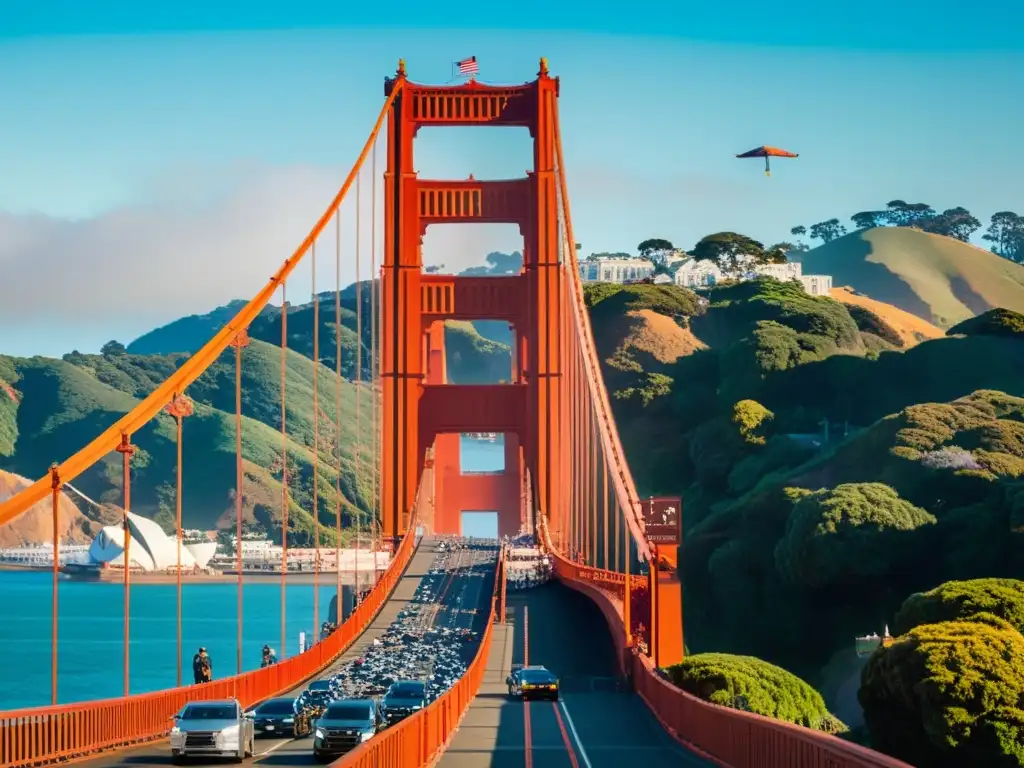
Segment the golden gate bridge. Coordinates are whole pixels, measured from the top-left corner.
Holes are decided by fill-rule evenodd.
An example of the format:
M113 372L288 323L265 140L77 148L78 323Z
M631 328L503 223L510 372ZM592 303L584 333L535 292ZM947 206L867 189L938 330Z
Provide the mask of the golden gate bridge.
M362 179L368 169L373 192L372 240L383 244L381 264L371 255L370 365L365 380L361 352L356 353L356 383L369 397L369 414L355 413L372 424L371 541L391 550L393 560L348 619L322 642L271 667L242 671L242 568L238 566L238 674L210 682L131 696L129 682L131 568L124 568L124 696L112 700L58 704L58 558L53 558L52 705L0 713L0 768L49 764L164 738L174 716L187 702L235 697L247 708L311 679L349 649L387 602L417 550L421 534L459 534L461 509L497 509L500 535L514 535L528 525L551 558L556 579L597 606L616 652L615 663L632 692L682 751L710 764L740 768L896 768L904 763L823 733L700 700L672 686L659 671L684 657L681 588L676 552L683 527L652 537L617 432L601 373L578 268L558 110L559 82L542 58L536 80L518 85L424 85L409 80L403 62L385 84L385 100L364 147L337 195L307 236L258 294L203 346L129 413L21 492L0 504L0 524L6 524L36 505L52 503L54 543L58 547L58 507L61 495L77 477L119 453L124 511L131 509L132 458L157 419L173 419L177 444L177 531L181 542L182 447L193 410L188 388L218 359L233 357L235 374L235 524L241 541L245 480L251 460L243 454L242 375L250 325L278 293L286 309L288 279L305 263L313 276L313 313L321 311L315 270L332 227L335 235L335 319L341 327L342 208L361 204ZM474 705L495 639L511 622L500 560L489 620L477 656L462 679L432 704L350 752L334 765L403 768L435 764ZM501 181L420 179L413 164L416 133L422 126L521 126L533 137L533 168L525 178ZM517 224L523 238L521 274L497 277L448 276L423 269L421 243L428 226L455 223ZM501 320L511 325L514 341L512 379L503 385L460 385L447 382L443 327L448 320ZM341 340L337 333L335 403L322 408L316 378L320 360L319 317L313 317L313 439L301 447L312 466L312 509L317 528L326 491L318 474L321 466L334 470L333 514L339 542L346 501L341 494ZM281 452L278 467L260 467L281 475L282 571L282 656L285 649L284 611L291 452L287 402L288 312L281 310ZM458 435L504 434L505 472L464 474L458 471ZM571 616L540 631L569 636ZM382 175L377 172L377 149L383 135L386 160ZM376 184L383 183L383 214L378 227ZM362 344L362 301L357 301L358 338ZM180 569L178 655L181 660ZM627 747L612 762L632 759Z

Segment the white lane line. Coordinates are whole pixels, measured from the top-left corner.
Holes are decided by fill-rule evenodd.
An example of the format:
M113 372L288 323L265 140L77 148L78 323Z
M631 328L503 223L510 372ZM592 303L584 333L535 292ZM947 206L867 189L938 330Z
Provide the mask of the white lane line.
M564 715L572 735L579 749L580 756L587 768L593 768L584 746L575 727L574 723L566 705L565 700L559 697L559 705Z
M274 745L270 747L264 751L254 755L254 758L261 758L266 756L270 754L278 749L287 745L293 743L294 740L283 740Z

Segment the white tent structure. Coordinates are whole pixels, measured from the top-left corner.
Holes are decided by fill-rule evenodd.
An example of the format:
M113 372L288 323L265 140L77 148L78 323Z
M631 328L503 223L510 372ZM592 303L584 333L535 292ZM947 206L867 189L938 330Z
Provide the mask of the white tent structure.
M166 534L155 521L128 512L130 542L129 553L132 567L147 571L175 570L178 565L177 540ZM97 534L89 548L89 556L92 562L124 567L124 528L120 525L106 526ZM214 552L205 553L210 548L204 543L185 545L181 546L181 565L184 570L205 566ZM192 548L199 549L200 563L192 552Z

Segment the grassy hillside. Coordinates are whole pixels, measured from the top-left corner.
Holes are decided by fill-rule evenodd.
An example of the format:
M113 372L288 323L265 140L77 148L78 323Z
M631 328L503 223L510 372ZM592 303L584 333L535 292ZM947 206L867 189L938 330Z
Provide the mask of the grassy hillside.
M838 287L832 289L830 297L845 304L855 320L864 310L880 318L895 331L898 341L892 340L900 346L909 347L925 340L944 336L943 331L931 323L896 307L863 295L848 287Z
M485 383L508 379L510 363L510 336L507 323L478 320L476 323L449 322L446 331L449 376L458 383ZM354 285L344 289L341 299L341 372L344 379L370 380L372 373L373 332L370 282L361 284L358 300L362 305L361 327L356 311L357 299ZM183 318L145 335L128 345L128 351L145 350L179 360L181 353L193 353L210 339L239 309L241 302L234 302L207 315ZM287 320L288 347L309 359L313 358L314 303L289 305ZM333 293L319 296L319 360L329 368L335 370L338 328ZM250 338L281 346L281 307L268 306L250 326ZM357 330L362 330L362 346L357 343ZM361 354L357 372L357 349Z
M848 285L876 300L891 304L942 328L947 328L965 319L999 306L1024 313L1024 267L984 250L951 238L902 227L884 227L853 232L803 254L792 255L804 264L804 273L832 274L835 285Z
M51 462L61 460L91 439L128 410L185 357L173 356L70 354L65 360L0 358L0 373L19 394L17 409L6 409L6 431L16 431L14 446L0 460L0 468L31 478L42 476ZM235 479L234 382L233 349L229 351L188 390L197 405L195 414L184 422L184 525L198 528L225 527L233 518ZM282 437L280 431L280 349L256 340L243 353L243 454L246 482L242 492L245 518L279 534L282 493ZM347 524L354 513L364 515L372 495L371 391L368 385L360 398L361 420L357 430L355 417L356 387L342 380L341 430L336 429L336 376L322 365L317 376L320 405L319 512L322 524L334 527L336 469L334 456L340 439L342 456L341 499ZM290 504L289 525L294 543L309 542L312 529L313 426L312 415L312 362L294 351L288 351L286 371L286 422ZM140 450L133 461L133 510L168 525L174 506L175 456L173 419L162 415L133 437ZM104 504L120 504L121 494L119 455L115 453L74 482L83 493ZM103 518L101 511L82 509L91 516ZM333 542L333 534L327 531L324 540Z
M911 521L915 531L929 515L940 520L937 530L972 519L983 531L1010 530L1007 485L1016 482L1015 456L1024 459L1020 447L989 435L1016 426L1015 397L1024 397L1024 317L996 312L952 329L949 335L914 344L882 317L900 317L884 305L852 306L828 298L807 296L797 284L763 280L715 287L702 303L689 291L668 286L588 286L587 298L620 432L640 494L682 493L688 514L687 573L688 636L693 648L757 655L809 676L855 634L880 630L887 620L889 581L896 600L917 588L916 579L959 577L997 566L979 557L965 537L943 533L944 550L922 532L903 560L854 545L819 555L812 570L820 578L844 561L847 571L831 576L827 596L821 585L801 582L799 566L780 571L778 547L803 496L823 492L800 508L810 521L820 508L891 509L895 520ZM909 457L901 440L950 421L948 409L972 413L970 425L921 452L940 451L951 444L971 452L984 478L946 482L919 468L925 459ZM890 413L925 421L896 435ZM838 487L879 482L885 491ZM931 569L917 565L918 556L930 557ZM999 567L1015 568L1008 553ZM809 552L794 542L786 552ZM943 452L926 460L940 462L949 457ZM892 534L895 542L917 534ZM806 637L820 638L807 648Z

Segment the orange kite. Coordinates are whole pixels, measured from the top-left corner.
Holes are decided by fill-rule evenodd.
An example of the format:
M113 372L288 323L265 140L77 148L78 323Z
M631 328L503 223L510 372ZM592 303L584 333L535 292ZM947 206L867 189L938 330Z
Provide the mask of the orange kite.
M766 176L770 176L770 157L773 156L787 158L795 158L800 155L779 148L767 146L762 146L744 153L736 155L737 158L744 159L758 157L764 157L766 162Z

